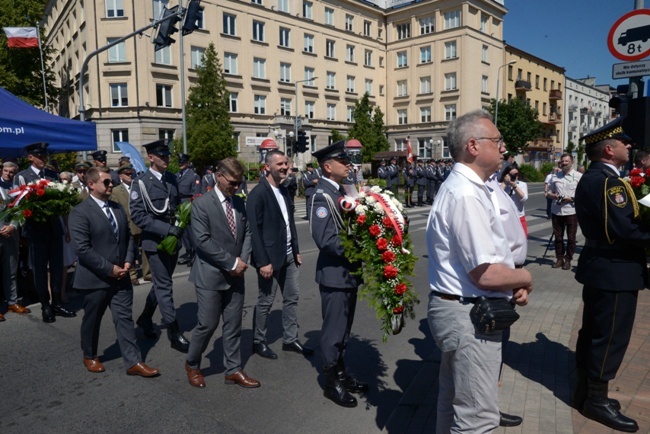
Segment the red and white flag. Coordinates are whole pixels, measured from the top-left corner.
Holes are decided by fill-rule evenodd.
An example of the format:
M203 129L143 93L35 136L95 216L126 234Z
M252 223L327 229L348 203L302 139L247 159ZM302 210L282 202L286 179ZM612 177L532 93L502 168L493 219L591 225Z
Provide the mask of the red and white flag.
M35 48L39 46L37 31L37 27L3 27L7 38L7 46L10 48Z
M409 138L407 137L406 141L407 147L407 161L412 164L414 161L413 155L412 152L412 146L411 146Z

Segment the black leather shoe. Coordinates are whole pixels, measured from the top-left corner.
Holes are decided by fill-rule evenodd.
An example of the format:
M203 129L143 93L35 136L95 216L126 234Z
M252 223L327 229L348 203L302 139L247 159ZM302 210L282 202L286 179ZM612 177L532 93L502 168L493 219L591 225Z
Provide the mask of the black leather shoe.
M289 351L298 353L307 356L314 354L314 350L308 347L304 346L297 340L293 342L288 344L283 342L282 349L284 351Z
M76 317L76 313L68 310L64 308L60 305L52 305L52 310L54 314L54 315L68 318L75 317Z
M324 372L326 377L326 384L324 390L324 396L340 406L351 408L357 406L357 400L345 388L339 379L338 380L336 365L328 368L324 368Z
M183 265L187 264L190 260L189 254L188 256L187 254L180 257L179 258L178 263L179 265Z
M181 332L177 321L172 322L174 323L169 324L167 330L168 338L171 344L172 348L178 351L186 354L189 350L189 346L190 342L185 338Z
M277 354L270 349L266 344L265 342L260 342L258 343L254 343L253 346L253 353L260 355L262 357L270 359L276 359L278 358Z
M42 318L43 322L48 323L52 323L56 321L55 315L53 311L51 306L49 304L42 307Z
M521 417L500 412L500 421L499 426L504 427L512 427L521 425L523 421L522 417Z
M626 432L637 432L639 428L637 422L614 409L609 399L587 399L583 409L583 415L588 418L596 421L615 430Z
M151 319L141 316L137 319L136 324L143 330L145 337L151 339L155 339L158 337L155 331L153 323Z

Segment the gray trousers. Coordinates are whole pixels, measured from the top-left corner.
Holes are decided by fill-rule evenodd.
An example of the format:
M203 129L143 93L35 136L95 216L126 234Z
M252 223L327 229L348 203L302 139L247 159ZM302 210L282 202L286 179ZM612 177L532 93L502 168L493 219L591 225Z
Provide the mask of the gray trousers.
M476 332L469 315L473 303L450 300L444 300L430 293L428 309L428 322L435 342L442 352L439 379L439 387L436 433L490 433L499 426L500 418L498 402L498 379L501 361L502 331L483 334Z
M357 288L351 288L345 289L328 287L320 284L319 288L321 296L323 324L322 325L320 343L321 354L324 367L330 367L336 364L340 358L344 356L346 346L348 342L357 304Z
M107 288L88 290L85 294L83 304L84 314L81 325L81 347L84 357L91 359L97 357L99 335L102 319L107 307L110 308L116 332L118 342L126 370L142 361L141 353L137 344L136 334L132 316L133 290L130 286L125 288Z
M1 282L5 298L9 306L17 303L17 275L19 248L19 239L18 232L16 229L13 234L9 237L0 236L0 264Z
M266 338L268 316L274 301L278 287L282 293L283 299L282 317L283 333L283 342L288 344L297 340L298 336L297 310L299 297L299 284L298 280L299 272L292 253L286 257L285 263L282 268L274 271L272 277L268 279L263 278L258 270L258 298L254 316L254 343L264 342Z
M156 252L147 251L146 254L149 262L152 278L152 287L147 297L147 303L154 306L158 305L161 313L164 325L168 325L176 321L176 313L173 298L173 284L172 275L178 259L178 254L168 255L167 253L155 251Z
M241 369L241 337L242 315L244 300L244 284L240 286L233 286L230 290L220 291L196 287L198 314L198 323L193 332L186 360L192 369L199 369L202 355L206 350L214 333L218 326L220 317L223 316L222 336L223 348L223 362L226 370L224 375L231 375Z

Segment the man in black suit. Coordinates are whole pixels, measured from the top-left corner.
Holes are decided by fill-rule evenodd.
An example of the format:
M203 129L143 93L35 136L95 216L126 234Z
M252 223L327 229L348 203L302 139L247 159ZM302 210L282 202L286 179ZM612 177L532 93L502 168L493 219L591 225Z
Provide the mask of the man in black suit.
M223 349L226 384L236 384L246 388L255 388L260 386L260 382L249 377L242 369L241 356L241 330L245 288L244 274L248 267L248 262L251 251L251 234L248 223L243 199L235 195L235 191L242 184L243 166L235 157L229 157L220 161L216 173L216 184L214 189L198 198L192 203L191 226L196 242L196 258L191 271L189 279L195 285L197 297L198 323L193 333L185 366L190 385L200 388L206 387L200 368L200 361L219 323L219 319L223 315Z
M29 254L31 261L35 287L41 306L43 322L50 323L55 321L55 316L70 317L76 317L75 313L67 310L62 305L61 295L63 272L63 239L64 229L60 218L51 218L48 222L40 223L28 220L23 227L23 235L28 241ZM48 158L48 143L39 142L26 146L25 151L28 159L31 163L30 167L18 173L14 178L14 186L20 186L43 179L58 181L58 173L45 168ZM50 276L48 289L48 266ZM52 302L50 305L50 289L52 297Z
M247 212L252 235L252 265L257 269L258 281L258 298L254 316L254 336L253 351L264 358L277 359L277 354L267 346L266 339L268 316L278 289L282 292L283 300L282 323L284 329L282 351L291 351L306 355L312 354L313 350L302 345L298 339L298 330L297 311L299 295L298 269L302 262L299 250L293 210L294 206L283 183L287 176L288 168L288 159L282 151L272 150L265 155L265 170L267 174L251 192L247 201Z
M179 171L176 175L180 199L180 203L189 202L193 196L200 193L201 189L201 181L200 177L190 166L190 157L186 154L179 154L178 159ZM185 251L184 255L180 257L178 263L181 265L187 264L191 265L194 258L193 245L194 243L191 234L191 230L186 228L181 241Z
M99 373L105 370L97 356L99 335L101 321L107 307L111 310L118 341L128 375L139 375L145 377L157 376L159 372L143 363L140 351L137 345L132 315L133 289L129 277L129 271L134 260L134 247L125 212L118 203L109 200L113 187L109 169L104 167L90 168L87 174L90 197L72 210L69 217L69 225L78 261L73 283L74 288L84 291L84 315L81 326L81 346L83 353L83 362L89 372Z

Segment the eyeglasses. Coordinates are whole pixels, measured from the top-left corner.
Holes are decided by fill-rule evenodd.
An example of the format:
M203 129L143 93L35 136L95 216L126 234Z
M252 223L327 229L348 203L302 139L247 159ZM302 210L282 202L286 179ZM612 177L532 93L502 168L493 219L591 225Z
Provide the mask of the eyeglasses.
M113 181L110 179L106 179L103 181L103 185L107 188L111 185L113 185Z
M226 177L225 175L219 172L219 175L224 178L229 185L229 186L234 187L239 187L242 183L242 181L232 181L227 178Z
M495 138L489 137L480 137L474 139L476 140L489 140L496 144L499 147L503 146L504 142L503 136L498 136L500 137L493 137Z
M121 174L126 176L133 177L135 173L133 172L122 172Z

